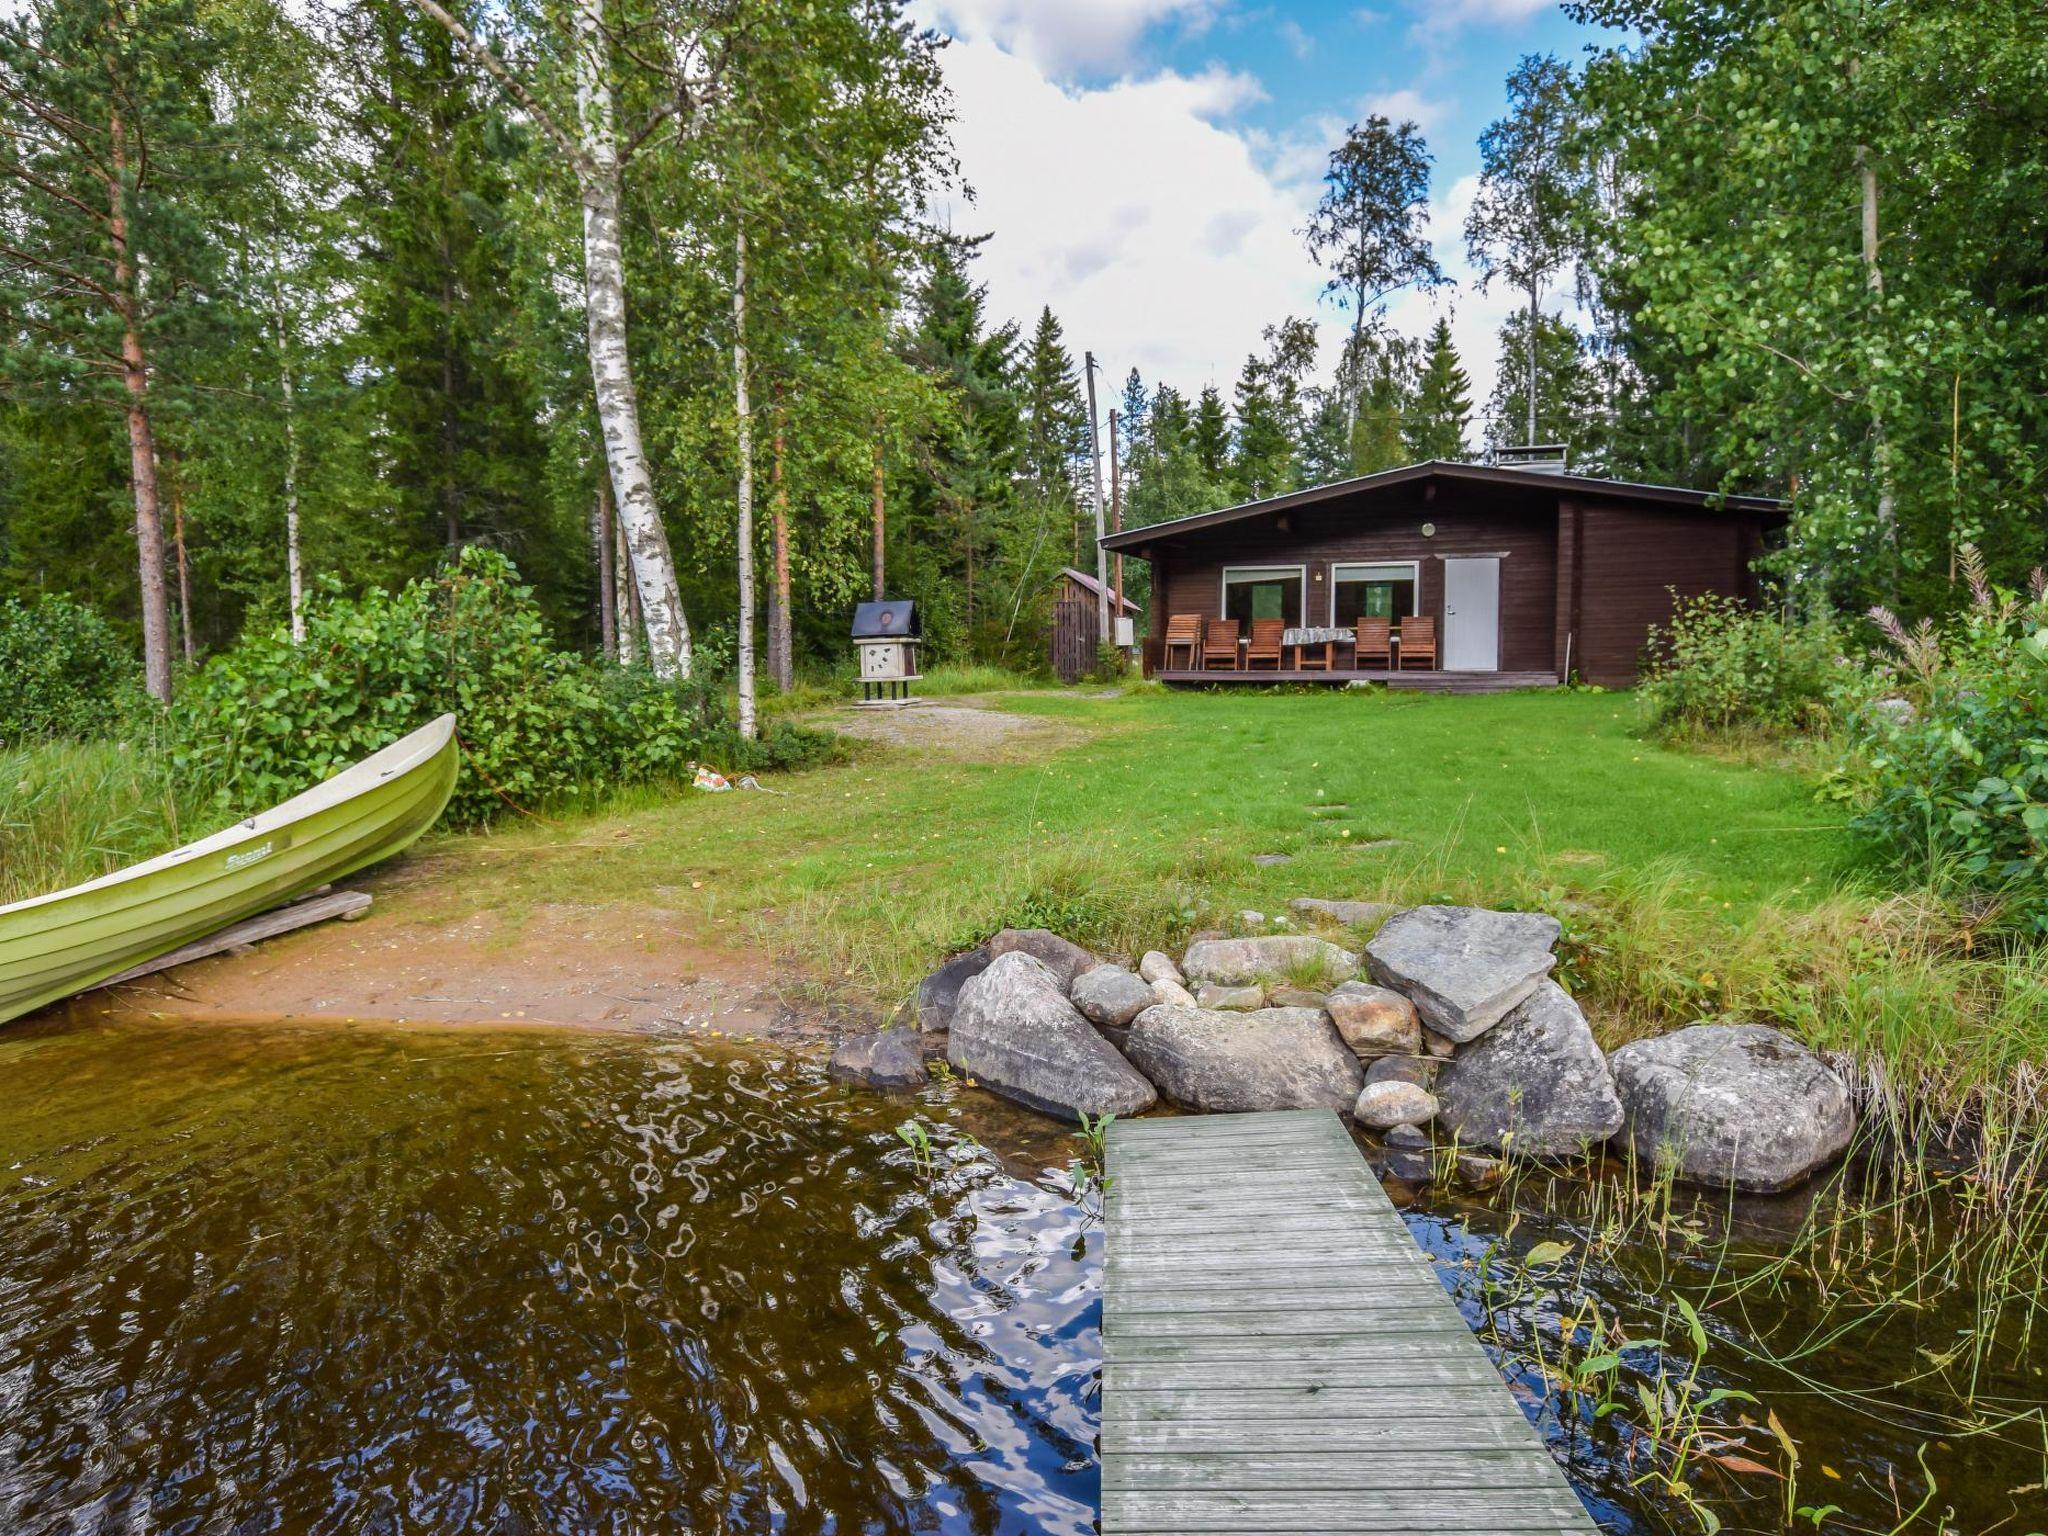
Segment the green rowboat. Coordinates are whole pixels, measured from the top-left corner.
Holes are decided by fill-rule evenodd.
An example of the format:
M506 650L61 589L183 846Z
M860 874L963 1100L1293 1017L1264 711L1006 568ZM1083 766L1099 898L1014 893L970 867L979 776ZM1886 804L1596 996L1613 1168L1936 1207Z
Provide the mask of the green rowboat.
M445 715L304 793L195 843L69 889L0 907L0 1023L16 1018L397 853L434 824L453 791L458 765L454 715Z

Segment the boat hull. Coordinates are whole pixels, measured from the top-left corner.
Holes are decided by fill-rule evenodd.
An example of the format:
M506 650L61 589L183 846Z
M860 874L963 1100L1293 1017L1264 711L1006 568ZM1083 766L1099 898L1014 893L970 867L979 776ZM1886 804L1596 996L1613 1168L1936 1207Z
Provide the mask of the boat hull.
M397 853L433 825L453 792L459 760L452 717L445 716L384 751L284 804L180 850L92 882L0 909L0 1023L19 1017L257 913L264 912Z

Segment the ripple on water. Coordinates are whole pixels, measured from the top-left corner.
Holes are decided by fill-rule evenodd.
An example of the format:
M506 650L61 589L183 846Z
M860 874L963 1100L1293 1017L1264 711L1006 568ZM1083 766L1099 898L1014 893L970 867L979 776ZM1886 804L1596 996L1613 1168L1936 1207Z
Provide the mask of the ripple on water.
M0 1530L29 1533L141 1529L165 1532L1092 1531L1097 1497L1100 1231L1056 1176L1018 1176L934 1104L929 1164L894 1134L907 1106L846 1093L786 1054L548 1036L62 1026L0 1038Z

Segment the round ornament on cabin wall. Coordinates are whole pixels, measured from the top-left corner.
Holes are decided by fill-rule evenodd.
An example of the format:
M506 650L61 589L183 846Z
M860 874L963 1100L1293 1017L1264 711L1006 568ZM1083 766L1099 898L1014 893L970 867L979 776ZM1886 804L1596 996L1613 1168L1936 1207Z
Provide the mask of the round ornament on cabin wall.
M1421 533L1423 537L1428 538L1434 537L1436 532L1436 525L1432 522L1425 522L1421 527Z

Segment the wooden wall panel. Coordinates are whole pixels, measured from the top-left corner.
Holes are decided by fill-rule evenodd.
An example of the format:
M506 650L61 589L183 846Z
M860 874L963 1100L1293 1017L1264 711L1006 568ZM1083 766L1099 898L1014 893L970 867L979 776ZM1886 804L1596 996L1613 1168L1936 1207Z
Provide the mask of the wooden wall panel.
M1219 615L1224 566L1279 564L1308 566L1307 601L1311 623L1328 622L1331 565L1361 561L1414 560L1419 563L1421 612L1443 621L1443 557L1484 554L1501 555L1500 670L1549 671L1554 663L1556 529L1553 499L1510 501L1491 488L1476 498L1472 488L1443 487L1425 500L1426 487L1408 487L1376 497L1369 507L1340 502L1294 511L1284 528L1269 520L1203 531L1177 539L1155 568L1156 611L1162 614L1198 612L1207 617ZM1434 537L1421 534L1423 523L1435 524Z
M1650 628L1669 622L1674 591L1687 597L1713 591L1749 599L1755 588L1746 564L1756 539L1754 517L1714 512L1691 513L1588 503L1583 511L1582 603L1575 666L1586 680L1609 686L1629 686L1635 681Z
M1633 684L1649 629L1669 620L1672 588L1688 596L1714 590L1754 601L1758 585L1749 565L1763 546L1765 520L1754 513L1676 510L1544 489L1420 482L1187 534L1151 547L1154 575L1153 627L1160 636L1170 614L1219 615L1223 567L1266 564L1307 565L1310 623L1327 621L1331 565L1356 561L1418 560L1421 611L1442 621L1444 557L1489 553L1502 556L1500 669L1564 674L1568 650L1572 669L1586 680L1616 687Z

